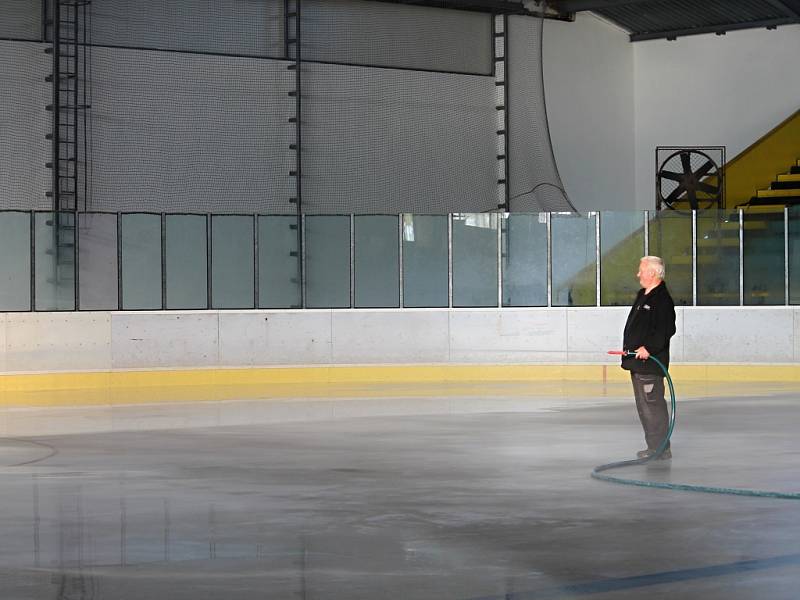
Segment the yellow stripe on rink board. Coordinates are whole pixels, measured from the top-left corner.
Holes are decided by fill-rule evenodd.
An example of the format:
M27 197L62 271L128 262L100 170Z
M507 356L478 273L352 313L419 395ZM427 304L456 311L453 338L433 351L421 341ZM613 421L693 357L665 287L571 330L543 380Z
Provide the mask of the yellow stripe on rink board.
M630 375L615 364L603 365L419 365L397 366L339 366L122 371L14 374L0 375L0 407L113 405L279 398L312 398L430 396L526 396L561 395L607 396L611 389L625 395ZM681 390L696 390L708 383L769 383L800 384L800 365L770 365L674 364L670 370L681 397Z

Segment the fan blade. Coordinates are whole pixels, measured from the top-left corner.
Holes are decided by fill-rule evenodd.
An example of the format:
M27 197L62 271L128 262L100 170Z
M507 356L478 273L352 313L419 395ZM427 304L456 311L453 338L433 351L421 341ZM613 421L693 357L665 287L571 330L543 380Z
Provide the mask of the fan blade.
M706 175L711 169L715 167L714 163L711 161L707 161L704 165L697 170L694 174L698 179Z
M663 171L659 173L660 177L674 181L679 182L683 182L684 178L684 174L668 171Z
M683 169L685 175L688 175L692 173L690 157L690 152L680 152L680 156Z
M702 182L698 182L696 186L697 190L702 191L715 196L719 193L719 187L715 186Z
M670 204L675 201L686 191L683 185L679 185L665 200L666 204Z

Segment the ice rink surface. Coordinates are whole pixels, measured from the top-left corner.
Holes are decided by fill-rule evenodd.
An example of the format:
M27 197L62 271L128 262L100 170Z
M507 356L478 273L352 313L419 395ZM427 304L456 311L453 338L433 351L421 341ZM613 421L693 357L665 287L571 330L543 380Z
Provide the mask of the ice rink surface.
M495 398L451 395L446 398L317 399L293 403L290 418L261 418L254 404L214 403L216 412L236 411L238 424L196 427L187 415L210 410L208 405L181 405L187 426L180 428L151 427L164 407L136 407L141 423L133 430L0 439L0 596L5 600L124 600L377 599L515 600L549 598L632 599L636 598L797 599L800 586L800 501L734 497L619 486L589 478L594 465L629 458L644 446L633 403L621 387L617 398L573 395ZM800 492L800 400L792 389L747 394L740 388L737 393L680 400L672 463L615 472L620 476L673 482ZM325 406L323 418L312 407Z

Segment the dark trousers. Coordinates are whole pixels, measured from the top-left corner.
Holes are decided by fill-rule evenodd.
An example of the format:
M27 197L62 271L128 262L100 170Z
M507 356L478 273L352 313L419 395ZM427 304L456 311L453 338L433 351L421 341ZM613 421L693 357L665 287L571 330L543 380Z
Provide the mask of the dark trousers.
M644 430L647 447L652 450L656 450L666 436L668 428L669 418L665 396L664 380L663 376L630 372L639 417Z

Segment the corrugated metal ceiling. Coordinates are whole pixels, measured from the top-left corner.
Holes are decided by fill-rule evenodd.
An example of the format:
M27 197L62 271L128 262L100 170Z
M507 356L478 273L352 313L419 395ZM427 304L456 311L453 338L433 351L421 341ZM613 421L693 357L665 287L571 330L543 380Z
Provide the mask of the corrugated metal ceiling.
M565 12L591 11L615 23L630 32L632 41L659 38L669 38L700 33L723 33L731 30L758 27L774 27L800 22L800 0L552 0L551 5Z

